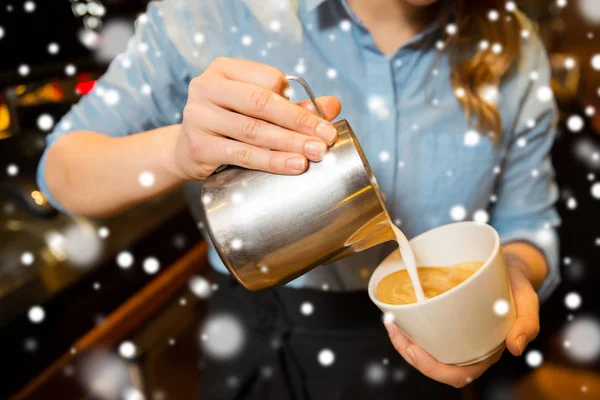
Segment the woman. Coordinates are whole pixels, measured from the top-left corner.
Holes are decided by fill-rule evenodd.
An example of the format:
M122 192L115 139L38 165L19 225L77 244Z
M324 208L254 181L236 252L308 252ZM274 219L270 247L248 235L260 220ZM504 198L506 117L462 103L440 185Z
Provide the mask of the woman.
M543 46L511 2L488 0L338 0L166 1L149 5L147 14L137 21L136 36L90 93L64 117L48 140L48 148L39 166L39 183L54 205L70 212L90 216L110 215L187 182L196 195L199 183L225 163L284 174L300 174L308 168L307 160L320 161L337 136L330 121L339 116L350 121L371 163L394 220L410 237L451 221L473 218L491 223L502 236L518 317L505 342L510 353L519 357L539 330L537 293L544 299L558 283L555 200L557 196L549 154L553 139L555 110L548 84L550 72ZM409 340L394 324L387 325L389 342L381 326L381 317L364 292L369 273L392 248L381 245L355 256L311 271L283 288L259 293L248 293L230 278L213 248L209 254L218 287L209 304L214 315L229 315L245 334L237 352L226 359L208 345L203 380L204 399L397 398L401 394L456 396L450 388L416 376L403 384L403 363L397 353L427 377L460 388L480 375L501 357L501 352L477 364L465 367L442 365ZM292 103L283 96L288 87L284 73L305 76L319 97L326 119L318 118L309 102ZM139 185L139 176L150 171L154 184ZM201 206L197 195L191 197L193 210Z

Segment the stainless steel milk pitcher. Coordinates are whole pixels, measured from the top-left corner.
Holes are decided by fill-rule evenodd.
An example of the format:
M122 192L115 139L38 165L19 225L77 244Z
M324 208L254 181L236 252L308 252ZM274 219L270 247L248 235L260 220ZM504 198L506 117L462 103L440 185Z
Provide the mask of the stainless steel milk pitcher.
M208 233L221 259L232 275L247 289L258 290L286 283L319 265L326 264L393 239L394 236L378 185L355 135L347 121L343 120L334 123L339 136L321 162L310 162L307 172L297 176L281 175L229 166L212 175L204 182L201 194ZM319 115L323 114L306 82L299 77L286 77L300 83L306 90Z

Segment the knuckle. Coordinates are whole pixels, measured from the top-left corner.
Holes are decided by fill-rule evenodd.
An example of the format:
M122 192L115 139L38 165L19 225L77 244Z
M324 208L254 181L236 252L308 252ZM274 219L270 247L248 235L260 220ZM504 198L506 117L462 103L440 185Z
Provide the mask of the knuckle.
M269 102L271 98L272 92L261 88L254 91L251 95L250 100L250 104L253 110L259 113L263 112Z
M290 134L287 134L285 138L285 144L284 144L286 152L287 151L291 151L295 150L295 146L296 142L294 135Z
M261 126L261 122L259 120L251 118L247 118L243 123L241 129L241 135L243 139L250 141L254 141L257 137Z
M450 385L454 387L455 388L460 389L466 386L466 380L462 378L458 378L455 382Z
M238 149L240 150L235 150L233 153L234 160L238 163L243 166L248 165L251 159L251 153L249 150L245 149Z
M278 159L274 155L270 155L268 158L268 160L267 164L270 171L277 171L280 169Z
M188 147L190 151L192 159L199 159L201 158L205 148L204 143L205 141L195 135L190 137L189 138L188 143Z
M281 70L277 69L276 68L272 74L272 81L269 88L270 89L274 92L279 94L283 93L283 92L287 85L287 80L285 75Z
M194 96L199 97L205 94L209 91L210 80L205 78L205 77L201 75L194 78L190 81L189 88L189 94Z
M222 69L227 62L228 62L229 58L224 56L219 56L214 59L209 66L209 68L211 68Z
M312 115L307 111L300 111L297 115L295 119L295 124L300 127L311 127L310 123Z
M540 326L539 322L536 322L533 327L532 332L532 340L535 339L538 335L540 331Z

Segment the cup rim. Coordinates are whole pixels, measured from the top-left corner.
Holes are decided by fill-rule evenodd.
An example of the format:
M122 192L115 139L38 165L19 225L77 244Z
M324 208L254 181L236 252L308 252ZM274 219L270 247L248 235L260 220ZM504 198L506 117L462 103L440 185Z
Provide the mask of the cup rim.
M376 271L380 268L381 263L377 266L371 275L368 286L368 294L371 299L380 309L382 308L395 310L415 308L432 304L441 301L446 297L450 296L458 288L463 285L469 284L469 281L472 281L486 269L490 266L494 255L498 254L500 247L500 239L498 233L490 224L472 221L462 221L443 225L429 230L418 235L409 241L412 245L413 241L423 240L424 236L441 229L447 229L461 225L467 225L485 229L492 234L494 241L494 246L488 257L483 264L475 273L455 287L435 297L427 299L421 303L417 302L408 304L390 304L382 302L376 297L374 292L377 284L384 278L394 272L400 271L399 269L385 275L375 283L373 278ZM400 250L393 250L395 252Z

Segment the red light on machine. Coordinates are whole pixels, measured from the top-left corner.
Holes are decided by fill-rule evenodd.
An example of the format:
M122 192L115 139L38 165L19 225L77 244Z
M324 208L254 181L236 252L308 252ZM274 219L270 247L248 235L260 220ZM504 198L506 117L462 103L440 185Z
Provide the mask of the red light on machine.
M85 81L77 83L75 88L77 93L81 95L84 95L92 91L95 85L96 81L95 80L91 80L89 81Z

